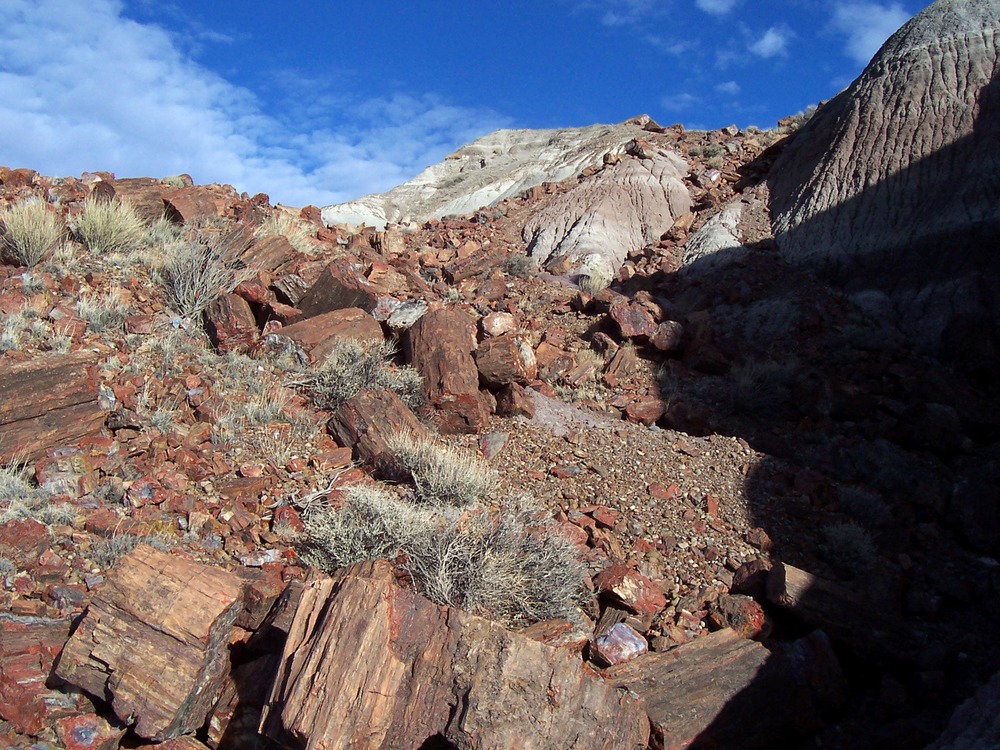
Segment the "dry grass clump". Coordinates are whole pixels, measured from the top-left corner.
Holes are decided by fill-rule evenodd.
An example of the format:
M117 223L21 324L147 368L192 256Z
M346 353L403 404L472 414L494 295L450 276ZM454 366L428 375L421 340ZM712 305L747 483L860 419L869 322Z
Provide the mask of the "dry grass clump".
M46 525L71 524L75 519L77 513L71 505L63 503L55 504L51 502L51 494L44 489L34 485L30 477L30 472L16 462L0 466L0 526L15 520L32 518Z
M396 352L395 347L388 341L365 342L344 338L337 341L326 358L309 378L307 384L318 407L326 409L335 409L365 389L380 389L387 388L395 392L409 405L414 408L422 404L421 388L422 382L416 370L408 366L397 367L390 363Z
M841 573L855 578L860 577L873 570L878 559L875 545L869 532L859 525L852 522L830 524L823 529L824 542L819 547L826 560Z
M132 552L141 544L145 544L158 550L166 552L172 547L171 543L166 537L154 535L138 535L128 533L120 534L95 542L87 553L87 557L101 568L105 570L112 568L118 560Z
M89 296L83 297L76 303L77 313L82 320L86 321L88 330L98 333L121 330L128 313L128 307L121 300L119 296L114 290L101 296Z
M269 216L256 230L256 235L261 238L274 235L280 235L285 237L295 250L304 254L309 254L315 250L312 241L314 234L305 224L287 212L279 210Z
M513 625L557 617L573 617L582 595L584 567L571 543L548 527L552 522L541 518L522 502L495 512L478 505L461 513L453 508L412 505L374 486L355 485L348 489L341 508L314 508L305 515L305 561L329 571L367 559L398 559L411 576L417 589L434 602L463 609Z
M608 260L599 254L588 254L581 259L580 265L576 271L575 280L579 288L586 293L594 294L608 287L614 278L614 272Z
M144 223L131 205L120 200L107 200L89 197L83 203L81 212L76 221L76 233L82 243L94 254L102 256L113 254L129 255L141 246L146 230Z
M40 318L38 312L26 303L21 310L8 314L0 314L0 352L13 351L21 351L27 348L37 347L42 350L64 353L70 349L73 339L66 333L65 328L61 329L50 321Z
M388 442L388 446L400 465L412 474L418 497L421 502L432 505L467 506L488 495L497 487L498 475L481 457L444 444L405 432L393 435Z
M0 248L4 257L18 265L27 266L35 266L54 252L62 242L64 232L62 224L54 213L41 201L25 200L0 209Z
M732 372L731 398L733 411L740 414L759 415L773 414L787 405L791 397L790 393L792 373L789 367L780 363L768 360L749 360L735 367Z
M251 276L252 272L239 260L240 250L237 246L241 236L238 231L211 240L199 241L193 239L176 244L162 269L161 274L170 306L184 318L195 319L218 298L230 292L240 283Z

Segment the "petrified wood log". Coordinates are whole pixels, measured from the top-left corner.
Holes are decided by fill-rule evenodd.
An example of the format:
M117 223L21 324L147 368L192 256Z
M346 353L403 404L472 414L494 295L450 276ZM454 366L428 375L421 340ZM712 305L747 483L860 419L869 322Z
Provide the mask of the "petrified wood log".
M204 723L228 666L227 648L235 620L241 612L243 581L232 573L157 551L142 544L113 568L104 585L96 592L80 624L65 646L56 671L59 677L93 695L110 701L117 716L126 723L134 722L138 736L160 742L195 730Z
M285 648L261 729L287 748L377 748L403 750L432 746L426 741L447 741L458 747L497 750L501 748L645 749L650 726L637 701L589 673L567 649L555 649L507 630L496 623L433 603L397 583L390 563L379 561L354 565L331 578L317 577L306 584Z
M71 443L82 437L99 432L106 416L99 406L96 366L100 355L83 351L62 355L46 355L8 367L0 376L0 464L15 459L33 460L41 457L48 448Z

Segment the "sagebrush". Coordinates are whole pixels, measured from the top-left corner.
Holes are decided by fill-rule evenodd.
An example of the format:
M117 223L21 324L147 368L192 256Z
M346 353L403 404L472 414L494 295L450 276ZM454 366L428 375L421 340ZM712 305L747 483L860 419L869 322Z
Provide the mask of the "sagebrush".
M395 347L389 342L382 340L372 342L343 338L337 341L326 358L310 377L307 384L317 405L326 409L335 409L365 389L389 389L395 392L411 407L418 408L422 404L421 379L416 370L408 366L396 366L391 363L396 352Z
M128 254L139 248L145 235L146 228L142 220L131 205L123 201L88 197L83 203L81 212L75 222L76 233L82 243L95 255Z
M0 239L4 257L18 265L27 266L34 266L54 253L62 242L64 230L61 220L42 202L25 200L0 209Z
M497 485L498 475L481 457L427 438L416 436L408 431L394 434L387 442L390 451L400 465L412 475L419 499L425 503L437 505L464 506L469 505L491 493Z

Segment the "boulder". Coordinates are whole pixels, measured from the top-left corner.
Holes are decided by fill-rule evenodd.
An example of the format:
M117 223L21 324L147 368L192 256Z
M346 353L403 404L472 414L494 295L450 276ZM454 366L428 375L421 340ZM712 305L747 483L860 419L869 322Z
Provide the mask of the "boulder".
M392 463L387 441L394 435L404 432L420 437L428 435L426 430L406 404L392 390L364 390L341 405L330 420L327 428L343 445L352 446L355 458L362 462L380 466Z
M314 283L296 305L308 319L326 312L348 308L360 308L370 313L379 305L380 293L363 274L363 267L356 258L346 256L334 259L327 265Z
M476 364L482 381L490 387L501 387L511 383L527 384L537 377L538 371L535 355L529 344L519 337L512 335L504 335L487 339L479 345L475 355Z
M645 750L650 726L637 701L585 670L571 649L555 648L507 630L499 624L431 602L399 584L392 566L384 560L357 564L330 577L316 577L306 585L290 629L276 680L260 727L272 739L287 748L378 748L408 750L434 746L452 746L490 750L505 748L541 748Z
M141 546L118 563L95 594L77 629L66 644L56 670L58 677L109 703L121 721L134 722L136 735L158 742L192 732L203 725L229 665L227 651L235 622L243 609L243 580L231 573Z
M259 335L255 318L248 302L236 294L230 293L223 295L209 305L205 312L205 327L211 341L219 353L235 352L246 352L256 341Z
M858 79L816 113L777 159L768 179L775 237L780 251L787 260L811 268L846 291L874 315L905 328L924 349L940 348L951 326L974 331L978 344L964 338L963 351L949 352L960 360L977 356L985 348L994 352L991 376L1000 357L1000 257L995 250L1000 244L1000 53L1000 4L986 0L937 0L911 19L885 43Z
M404 353L407 360L423 377L423 395L436 411L436 420L440 430L446 433L461 433L478 432L486 427L489 416L488 404L479 391L479 372L472 354L476 346L476 321L468 314L456 308L443 308L426 313L403 336Z
M344 338L374 342L382 340L383 336L381 327L370 314L359 308L345 308L323 313L292 324L281 329L279 335L289 338L308 353L313 362L322 362L331 351L337 340Z

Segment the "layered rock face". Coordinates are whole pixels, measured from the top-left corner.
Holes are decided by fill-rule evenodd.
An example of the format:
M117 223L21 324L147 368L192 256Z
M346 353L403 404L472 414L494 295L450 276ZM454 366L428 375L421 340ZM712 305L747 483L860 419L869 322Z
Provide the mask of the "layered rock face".
M906 24L886 43L856 82L817 113L777 161L769 179L775 235L781 252L789 261L810 266L868 303L881 314L891 313L898 324L931 348L985 351L995 345L1000 307L1000 257L995 252L1000 236L1000 59L997 36L1000 25L1000 5L989 0L938 0Z
M548 181L557 182L577 175L587 167L599 165L606 153L623 151L624 144L646 132L644 128L657 126L644 115L617 125L596 125L583 128L500 130L467 144L436 165L429 167L413 179L383 194L368 195L350 202L328 206L321 211L325 224L365 224L382 229L386 223L409 220L422 221L434 217L471 212Z
M603 277L605 286L619 269L630 251L654 242L673 225L675 219L691 209L691 197L683 181L687 171L687 164L674 153L658 151L633 141L628 148L629 156L583 180L573 189L554 200L527 222L523 233L530 255L557 273L571 272L592 278Z

